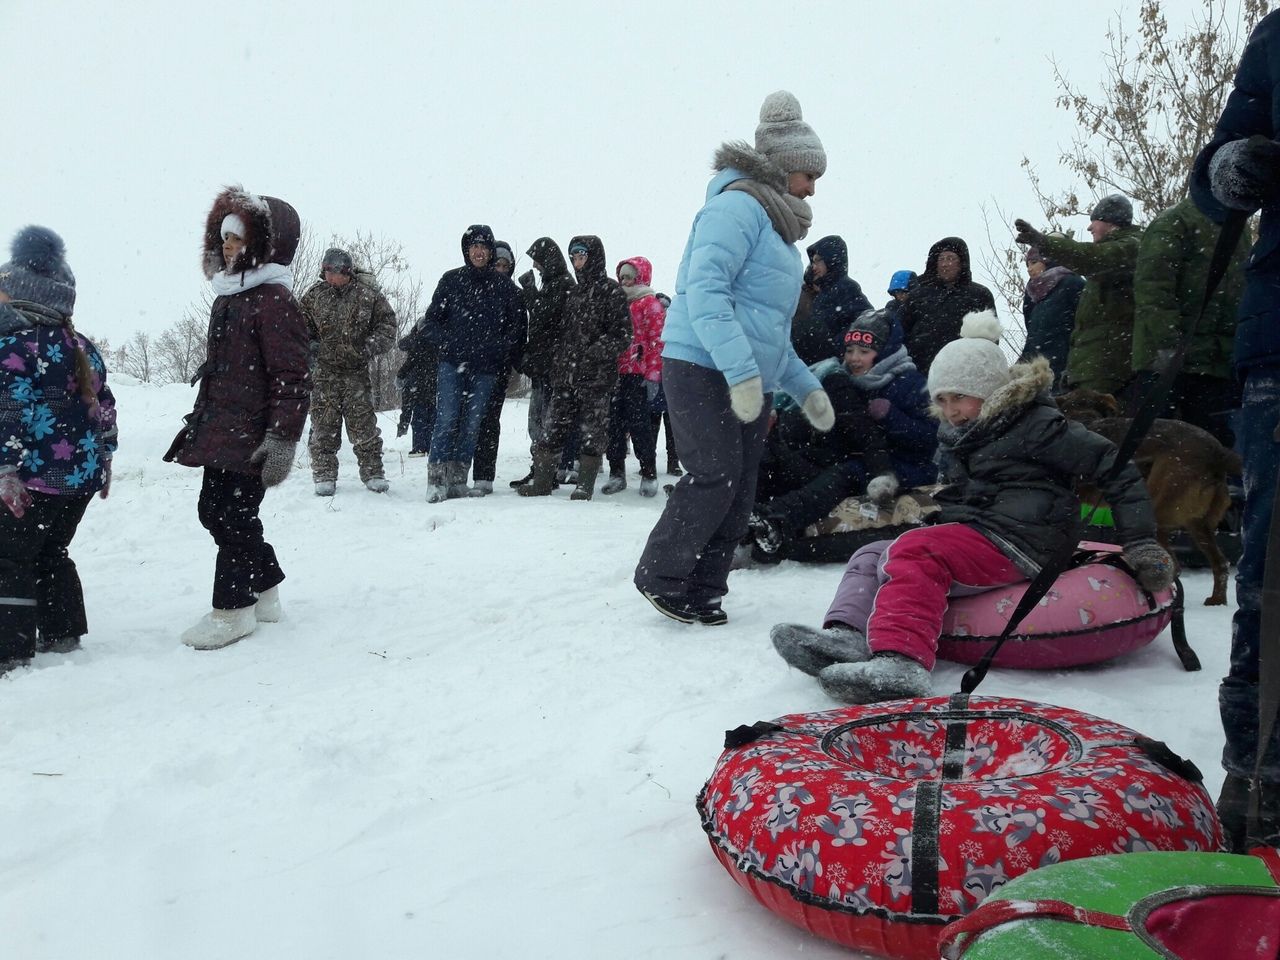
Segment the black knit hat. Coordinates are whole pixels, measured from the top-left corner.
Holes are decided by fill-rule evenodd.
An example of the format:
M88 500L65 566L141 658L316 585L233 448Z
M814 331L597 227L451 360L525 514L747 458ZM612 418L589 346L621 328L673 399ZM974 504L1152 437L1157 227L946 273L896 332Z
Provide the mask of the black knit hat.
M349 253L339 248L328 248L325 253L322 260L322 271L328 271L350 275L353 270L353 259Z
M845 350L853 346L861 346L881 352L887 343L891 333L892 323L884 309L865 310L848 329L844 336Z

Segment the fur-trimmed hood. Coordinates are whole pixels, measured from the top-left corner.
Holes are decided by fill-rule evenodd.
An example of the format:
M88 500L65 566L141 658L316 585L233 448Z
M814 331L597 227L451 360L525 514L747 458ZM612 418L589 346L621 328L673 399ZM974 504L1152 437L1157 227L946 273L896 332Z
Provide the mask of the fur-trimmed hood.
M244 222L249 232L245 248L227 273L236 274L271 263L288 266L292 263L300 240L301 226L297 211L288 203L275 197L254 195L237 186L225 188L217 197L207 217L203 239L201 263L204 276L209 280L224 270L221 225L226 216L234 214Z
M730 170L739 172L747 178L752 179L771 187L781 193L786 193L787 175L774 164L770 158L744 141L729 141L724 143L714 152L712 168L718 174Z
M1012 411L1020 411L1038 401L1052 385L1054 377L1048 359L1038 356L1025 363L1016 364L1010 368L1011 382L997 390L985 401L975 424L990 422Z

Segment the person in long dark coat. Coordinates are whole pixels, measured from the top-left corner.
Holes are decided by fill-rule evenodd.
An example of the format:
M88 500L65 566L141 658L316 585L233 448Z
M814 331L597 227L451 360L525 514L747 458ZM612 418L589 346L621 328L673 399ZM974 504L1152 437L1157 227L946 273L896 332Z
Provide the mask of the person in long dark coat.
M995 309L995 302L990 290L972 279L969 250L964 240L957 237L946 237L932 245L929 251L925 269L911 287L905 304L898 318L903 325L908 352L919 371L926 376L934 357L943 346L959 337L962 321L969 313Z

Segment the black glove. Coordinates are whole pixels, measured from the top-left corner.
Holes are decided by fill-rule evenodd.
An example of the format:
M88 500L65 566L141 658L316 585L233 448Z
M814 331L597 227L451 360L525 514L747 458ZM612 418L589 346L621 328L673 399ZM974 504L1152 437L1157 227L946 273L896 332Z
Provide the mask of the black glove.
M535 289L535 279L533 270L527 270L519 276L518 281L521 287L527 289Z
M1251 137L1239 151L1236 157L1234 169L1237 179L1237 189L1257 201L1260 206L1265 206L1280 199L1280 144L1260 134Z
M1022 244L1033 245L1039 246L1045 238L1045 235L1030 225L1027 221L1020 219L1016 219L1014 223L1015 229L1018 231L1015 237L1015 242Z

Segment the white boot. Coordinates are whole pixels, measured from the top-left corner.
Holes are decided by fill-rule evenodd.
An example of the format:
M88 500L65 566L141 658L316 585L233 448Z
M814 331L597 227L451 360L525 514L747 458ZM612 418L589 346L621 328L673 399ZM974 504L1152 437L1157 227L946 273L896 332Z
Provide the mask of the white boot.
M364 484L370 492L379 493L386 493L389 489L389 483L384 477L376 476L365 480Z
M316 480L314 485L315 495L323 497L331 497L335 495L336 491L336 481L332 480Z
M214 609L182 634L182 643L198 650L209 650L222 648L252 633L256 628L257 622L254 611L254 606L230 610Z
M283 611L279 594L278 584L260 594L254 608L255 617L257 622L264 622L275 623L283 619Z

